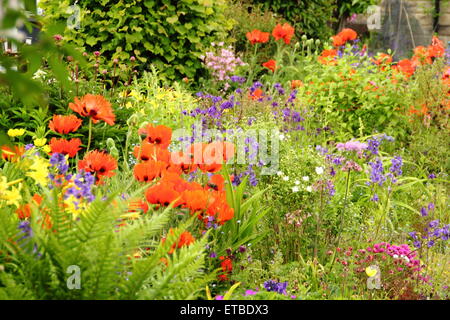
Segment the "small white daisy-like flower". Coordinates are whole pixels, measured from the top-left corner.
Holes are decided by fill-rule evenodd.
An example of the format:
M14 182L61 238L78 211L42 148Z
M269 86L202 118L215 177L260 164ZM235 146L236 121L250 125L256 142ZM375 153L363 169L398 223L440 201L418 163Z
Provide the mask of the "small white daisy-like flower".
M318 175L322 175L324 172L324 171L323 167L316 167L315 170Z
M285 135L284 134L280 134L279 137L279 139L283 141L285 139Z
M298 181L297 179L294 183L296 184L294 185L299 185L300 183L299 179Z
M313 187L309 186L307 188L306 186L306 191L311 192L312 192L312 188Z
M309 181L309 176L303 176L302 179L304 181Z
M279 176L283 175L283 172L282 171L278 171L277 174Z
M283 179L285 181L289 181L289 177L288 176L284 176Z
M292 186L292 192L297 193L295 192L299 192L299 187L298 186L294 186L293 188Z

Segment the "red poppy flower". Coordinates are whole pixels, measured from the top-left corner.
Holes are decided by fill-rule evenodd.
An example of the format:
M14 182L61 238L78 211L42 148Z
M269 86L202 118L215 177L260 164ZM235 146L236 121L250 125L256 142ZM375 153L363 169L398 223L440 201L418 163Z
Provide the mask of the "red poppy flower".
M267 68L271 70L273 73L277 67L276 66L276 61L272 59L262 64L262 66Z
M76 96L73 103L69 103L69 108L76 112L80 115L84 117L91 117L92 121L96 123L101 120L102 120L110 125L114 125L115 116L111 107L111 103L106 100L102 95L96 95L88 94L81 98L81 100Z
M79 138L76 138L68 140L61 138L62 139L52 138L49 144L51 151L52 155L54 153L60 153L65 155L69 155L69 157L75 157L75 156L80 149L81 141Z
M143 182L150 182L154 180L155 178L160 177L164 171L167 167L167 163L159 161L155 161L151 160L153 161L149 161L142 163L136 164L134 168L134 175L136 179L137 180Z
M66 134L77 131L80 126L81 126L82 122L82 120L78 118L74 115L65 116L63 115L53 115L53 120L51 120L49 124L49 128L54 131L61 134Z
M263 32L257 29L252 30L254 31L248 32L246 34L247 39L252 43L250 44L254 45L256 43L264 43L268 42L270 35L271 34L267 32Z
M1 146L0 151L2 158L7 161L14 162L15 162L24 154L25 150L23 146L15 146L11 149L8 145L5 145Z
M166 149L171 143L172 129L163 125L154 126L151 124L149 124L145 127L138 130L139 134L145 135L145 141L151 144L154 144L162 148Z
M78 161L78 169L95 174L97 180L97 184L103 183L104 177L111 177L115 175L115 171L114 173L113 170L117 169L117 162L115 158L108 154L104 152L93 150L86 154L83 160Z
M136 146L133 153L135 157L142 161L147 161L151 160L156 161L160 161L164 162L169 163L171 156L170 152L168 150L160 148L159 146L152 144L151 144L146 141L144 141L141 145L140 147Z
M283 39L286 44L289 44L295 32L295 29L287 23L283 24L284 25L279 24L273 29L272 34L276 40L278 40Z

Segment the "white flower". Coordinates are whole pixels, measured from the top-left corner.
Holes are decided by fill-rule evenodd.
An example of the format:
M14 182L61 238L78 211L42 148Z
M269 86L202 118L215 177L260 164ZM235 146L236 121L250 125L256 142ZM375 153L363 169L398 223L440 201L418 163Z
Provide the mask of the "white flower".
M282 176L283 174L283 172L282 171L278 171L277 174L278 176Z
M394 254L393 257L394 259L398 259L400 257L398 255Z
M285 139L285 135L284 134L280 134L279 137L280 140L284 140Z
M304 181L309 181L309 176L303 176L302 179Z
M298 181L297 179L294 183L296 184L294 185L299 185L300 183L299 179Z
M288 176L284 176L283 179L285 181L289 181L289 177Z
M298 186L294 186L293 188L292 186L292 192L297 193L295 192L299 192L299 187Z
M323 167L316 167L315 170L318 175L322 175L324 172L324 171Z
M313 187L309 186L307 188L306 186L306 191L311 192L312 192L312 188Z

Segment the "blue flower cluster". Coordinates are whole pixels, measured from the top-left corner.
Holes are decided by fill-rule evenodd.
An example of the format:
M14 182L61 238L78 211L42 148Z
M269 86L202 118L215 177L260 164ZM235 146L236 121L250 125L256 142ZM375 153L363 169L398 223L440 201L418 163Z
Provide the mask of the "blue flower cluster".
M281 282L279 283L273 280L269 280L265 282L264 281L263 287L269 292L277 292L277 293L286 295L287 293L286 289L287 291L288 282Z

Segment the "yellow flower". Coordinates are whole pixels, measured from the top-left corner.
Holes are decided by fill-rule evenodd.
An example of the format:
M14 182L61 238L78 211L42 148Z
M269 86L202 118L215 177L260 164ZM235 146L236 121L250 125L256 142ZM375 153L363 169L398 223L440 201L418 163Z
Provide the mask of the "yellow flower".
M133 106L131 102L127 102L125 106L127 109L134 107Z
M45 138L38 138L34 140L34 142L35 146L40 147L44 146L46 143L47 139Z
M42 150L47 153L50 153L51 151L51 149L49 145L44 145L46 146L43 146Z
M47 178L49 173L48 168L49 164L48 161L42 158L38 157L36 157L33 161L32 165L30 167L30 171L26 175L32 178L39 184L43 186L47 185Z
M14 137L21 136L24 134L25 134L25 129L9 129L7 132L7 133L10 137Z
M13 205L17 207L19 207L19 200L21 200L20 189L21 189L21 185L19 182L18 187L19 188L13 187L12 186L10 190L8 190L9 185L11 185L11 183L7 183L6 177L1 177L0 184L0 200L5 200L7 205ZM16 180L19 181L21 180Z
M370 266L366 268L365 271L368 277L374 277L377 273L377 269Z

